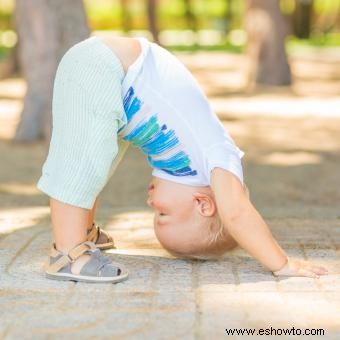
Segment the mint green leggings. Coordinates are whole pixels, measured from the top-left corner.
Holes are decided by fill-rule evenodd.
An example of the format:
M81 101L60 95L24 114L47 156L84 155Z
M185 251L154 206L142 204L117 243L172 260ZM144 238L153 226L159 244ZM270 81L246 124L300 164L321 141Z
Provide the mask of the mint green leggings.
M117 130L127 123L122 100L121 86L125 75L121 62L113 52L96 37L90 37L76 44L67 51L59 63L54 82L52 110L53 119L52 134L47 157L42 167L42 174L36 187L49 196L65 203L91 210L95 200L113 173L128 146L128 142L117 138Z

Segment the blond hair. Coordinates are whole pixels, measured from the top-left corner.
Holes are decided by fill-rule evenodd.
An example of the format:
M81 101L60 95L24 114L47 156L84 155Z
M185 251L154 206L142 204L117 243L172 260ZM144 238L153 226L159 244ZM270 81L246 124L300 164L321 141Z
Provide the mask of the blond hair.
M168 250L172 254L177 257L189 259L202 260L216 260L221 258L225 252L233 248L237 245L236 241L229 235L227 236L225 231L225 227L217 211L213 216L209 217L204 217L203 222L203 228L208 229L207 246L202 249L198 252L189 254L180 253ZM243 187L246 195L249 200L250 196L249 190L246 184L244 182ZM202 220L200 217L200 220L196 220L196 224L202 224ZM226 247L227 242L230 244Z
M222 257L223 253L222 246L225 240L224 226L217 212L214 216L210 217L205 217L203 220L203 228L208 229L208 235L206 240L208 245L196 253L190 253L190 254L171 251L168 250L171 254L177 257L186 259L205 260L216 260ZM202 218L198 223L202 224Z

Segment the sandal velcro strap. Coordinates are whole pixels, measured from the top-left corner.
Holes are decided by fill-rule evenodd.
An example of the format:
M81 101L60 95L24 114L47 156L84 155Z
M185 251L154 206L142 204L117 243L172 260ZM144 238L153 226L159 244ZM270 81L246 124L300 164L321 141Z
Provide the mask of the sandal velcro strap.
M93 251L97 250L97 249L93 242L87 241L86 241L71 249L67 255L71 261L72 262L73 262L88 250L92 250Z
M63 255L65 256L60 257L57 261L52 264L47 266L48 273L49 272L54 273L59 271L60 269L64 267L70 262L68 257L66 256L68 255Z
M88 240L94 242L92 243L96 243L99 237L100 231L100 227L94 223L93 223L92 227L87 236Z
M65 254L58 259L57 261L52 264L48 266L48 271L54 273L54 272L58 272L61 268L65 267L67 264L72 263L87 251L93 251L97 250L96 246L92 242L88 241L85 241L77 246L70 250L68 254ZM50 252L50 256L54 257L60 254L55 248L55 244L53 244L51 249Z
M91 229L88 230L87 236L87 240L92 242L96 244L96 247L102 250L106 249L115 248L113 239L108 232L99 227L98 223L93 222Z

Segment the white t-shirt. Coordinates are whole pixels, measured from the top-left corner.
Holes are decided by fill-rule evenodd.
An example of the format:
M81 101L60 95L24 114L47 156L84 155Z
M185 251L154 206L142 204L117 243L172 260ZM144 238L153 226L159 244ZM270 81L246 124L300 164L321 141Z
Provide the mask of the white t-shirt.
M206 96L201 89L197 81L186 67L171 53L157 44L153 43L142 37L138 37L142 50L141 54L129 68L122 84L122 92L127 120L127 124L120 128L118 135L140 149L147 155L148 162L153 169L152 175L171 181L184 184L199 186L210 185L210 172L215 167L220 167L229 171L236 175L243 185L243 174L241 162L244 152L238 148L212 109Z

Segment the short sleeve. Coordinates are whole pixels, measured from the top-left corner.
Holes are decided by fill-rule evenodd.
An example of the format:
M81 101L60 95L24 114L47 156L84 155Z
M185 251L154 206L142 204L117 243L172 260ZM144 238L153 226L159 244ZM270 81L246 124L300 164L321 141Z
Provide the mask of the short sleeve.
M209 178L209 185L210 183L211 177L210 175L212 170L217 167L227 170L234 174L240 181L242 185L244 185L242 164L241 160L245 153L237 147L232 141L226 141L221 143L216 144L208 148L204 151L205 164L207 173Z

